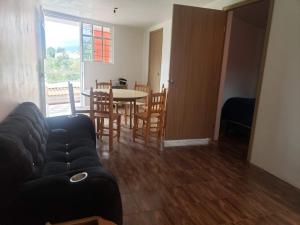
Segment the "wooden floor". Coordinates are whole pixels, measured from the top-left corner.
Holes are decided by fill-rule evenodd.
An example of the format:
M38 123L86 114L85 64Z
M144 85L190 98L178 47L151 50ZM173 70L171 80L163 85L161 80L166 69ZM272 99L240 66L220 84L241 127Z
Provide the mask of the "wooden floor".
M163 149L155 145L151 147L145 148L140 144L132 143L131 130L122 128L121 143L114 143L114 152L108 152L107 142L100 144L99 151L103 165L117 177L122 195L124 220L124 225L251 225L300 225L300 191L263 171L253 166L248 165L242 158L244 154L235 154L240 147L224 140L220 143L209 146L176 148Z

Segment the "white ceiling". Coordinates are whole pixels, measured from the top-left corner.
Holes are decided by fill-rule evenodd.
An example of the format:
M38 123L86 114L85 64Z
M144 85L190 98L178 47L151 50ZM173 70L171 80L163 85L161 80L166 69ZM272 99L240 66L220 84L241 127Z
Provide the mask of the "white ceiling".
M90 19L101 21L109 23L141 27L146 28L160 23L170 19L172 15L172 4L178 4L196 6L201 7L208 3L213 2L213 0L41 0L44 8L49 10ZM113 13L113 7L118 7L117 14Z

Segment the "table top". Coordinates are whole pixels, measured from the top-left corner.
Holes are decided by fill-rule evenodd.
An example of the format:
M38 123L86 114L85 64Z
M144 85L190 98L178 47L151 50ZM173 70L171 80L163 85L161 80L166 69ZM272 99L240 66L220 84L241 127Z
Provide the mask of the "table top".
M117 101L130 101L147 97L148 95L148 93L140 91L129 89L112 89L113 93L113 99ZM90 90L84 90L81 94L87 97L90 97ZM98 92L104 92L108 93L109 91L109 89L93 89L93 91Z

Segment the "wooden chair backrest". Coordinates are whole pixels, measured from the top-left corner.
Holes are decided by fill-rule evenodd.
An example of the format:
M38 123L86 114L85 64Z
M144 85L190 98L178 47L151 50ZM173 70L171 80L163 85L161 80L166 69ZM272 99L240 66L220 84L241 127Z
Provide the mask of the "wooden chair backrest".
M68 83L68 88L69 100L71 108L71 114L72 116L76 116L75 100L74 93L73 85L69 80Z
M150 91L150 86L149 85L139 84L136 82L135 81L134 90L141 91L149 93Z
M100 91L94 92L92 87L90 90L90 109L93 115L96 113L112 115L113 111L113 95L111 87L109 90L109 93L103 92L98 92Z
M134 90L145 92L149 94L151 89L149 85L139 84L136 82L135 81ZM137 102L142 102L146 104L144 105L147 105L148 99L147 97L146 97L142 99L138 99Z
M157 113L162 115L165 109L166 95L166 89L163 89L162 92L154 93L151 90L148 98L148 115L151 116L151 114Z
M98 82L97 80L95 81L96 85L96 89L111 89L112 87L112 81L111 80L108 82Z

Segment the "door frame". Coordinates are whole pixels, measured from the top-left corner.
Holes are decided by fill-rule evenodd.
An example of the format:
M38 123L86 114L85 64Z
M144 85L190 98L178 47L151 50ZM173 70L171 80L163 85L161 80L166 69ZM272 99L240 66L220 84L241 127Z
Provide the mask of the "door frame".
M38 30L38 40L39 44L38 53L38 63L39 83L39 90L40 100L39 102L41 111L45 117L46 115L46 104L45 85L45 74L44 61L46 57L46 49L45 30L45 15L43 10L42 7L36 9L36 13L38 16L37 26Z
M151 49L150 51L151 47L151 33L158 32L162 31L161 32L162 34L161 45L161 54L160 71L160 77L159 88L161 85L161 80L162 70L161 72L162 68L162 61L163 45L163 38L164 32L163 34L164 29L165 28L162 27L149 31L149 43L148 60L148 69L147 84L150 85L150 59L151 61L150 55Z
M84 83L84 76L83 71L82 54L82 21L79 20L78 17L73 16L48 10L44 10L44 21L48 18L60 21L69 21L71 22L78 23L79 29L78 33L79 37L79 43L80 65L80 87L81 93L84 89L83 85ZM45 116L46 114L46 105L47 103L45 91L46 90L45 81L46 83L45 77L45 73L44 71L43 79L44 80L40 82L45 82L40 84L41 86L41 92L43 92L43 102L45 109ZM80 95L80 99L81 105L84 105L84 99L82 95ZM45 59L46 57L46 50L47 52L46 45L46 40L44 44L45 50ZM44 28L45 36L46 38L46 31Z
M265 31L266 31L265 36L264 43L262 49L262 53L261 62L259 70L259 76L257 84L256 101L253 115L253 119L251 131L249 144L248 148L247 161L250 161L253 147L253 141L255 133L256 128L257 116L260 103L261 92L265 66L266 58L267 53L271 27L273 14L274 4L274 0L269 0L269 4L267 24ZM260 2L260 0L248 0L240 2L224 7L223 6L223 10L228 12L229 16L229 21L232 10L243 7ZM220 82L220 86L219 99L223 99L224 91L223 93L225 83L226 72L222 70L227 68L227 58L225 54L228 54L224 48L224 54L222 66L221 81L225 82ZM219 104L219 102L217 115L216 122L214 138L214 141L218 141L220 128L221 115L221 111L222 105ZM229 25L231 30L231 22L230 20L227 26L227 29ZM226 42L225 47L226 49ZM230 33L229 36L230 38Z

